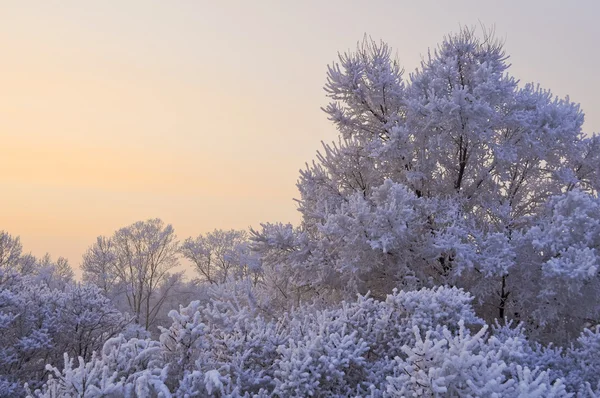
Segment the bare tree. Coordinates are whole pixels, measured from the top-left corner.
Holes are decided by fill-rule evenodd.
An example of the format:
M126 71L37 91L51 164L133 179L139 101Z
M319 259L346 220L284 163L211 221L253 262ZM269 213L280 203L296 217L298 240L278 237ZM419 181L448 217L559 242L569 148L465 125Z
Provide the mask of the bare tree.
M82 266L84 273L84 279L98 284L108 295L121 294L125 296L127 306L134 317L135 322L149 329L166 298L170 293L173 279L170 271L178 265L178 242L172 225L165 225L159 218L145 221L140 221L119 230L110 238L99 237L94 245L90 247L84 256Z
M100 288L106 297L113 297L120 292L117 274L114 269L114 265L116 260L116 254L113 248L113 243L111 239L103 236L99 236L96 241L86 252L83 257L82 267L84 271L83 277L85 282L93 283Z
M181 251L184 257L193 263L196 270L202 279L212 284L223 283L230 279L239 279L249 277L256 283L260 275L260 260L257 255L253 254L249 247L247 232L232 230L227 231L219 230L214 231L194 238L189 238L182 244Z

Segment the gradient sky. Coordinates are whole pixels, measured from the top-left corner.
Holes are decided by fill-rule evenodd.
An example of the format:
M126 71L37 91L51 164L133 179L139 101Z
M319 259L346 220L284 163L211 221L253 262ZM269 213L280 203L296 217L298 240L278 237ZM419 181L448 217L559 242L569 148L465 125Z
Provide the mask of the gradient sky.
M353 48L365 33L390 43L407 71L415 69L424 53L461 24L495 26L498 37L504 38L513 65L510 72L524 82L536 81L560 96L568 95L586 110L585 131L600 131L600 84L598 44L600 37L600 4L595 1L447 1L238 1L0 1L0 49L2 53L0 89L0 228L21 237L26 252L66 257L77 266L85 249L100 235L109 235L116 229L136 221L158 216L174 226L180 239L219 228L246 228L267 221L299 221L294 201L299 168L312 159L322 140L336 140L336 132L320 109L327 101L322 90L327 65L335 59L337 52Z

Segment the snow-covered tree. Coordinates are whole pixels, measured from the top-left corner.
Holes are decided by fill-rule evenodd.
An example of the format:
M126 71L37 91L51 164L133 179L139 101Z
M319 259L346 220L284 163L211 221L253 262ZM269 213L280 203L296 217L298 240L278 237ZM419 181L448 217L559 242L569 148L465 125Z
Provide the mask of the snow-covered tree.
M35 280L44 284L51 288L55 288L63 291L68 285L74 282L74 273L67 259L63 257L59 257L55 262L47 252L41 260L36 260L34 264L35 267L32 273Z
M507 317L530 322L530 330L540 329L557 317L551 301L557 299L564 310L578 305L581 311L568 331L564 323L554 332L573 339L583 324L594 319L596 310L591 301L586 310L572 293L576 279L591 287L598 279L591 241L581 241L576 231L563 230L569 236L559 258L526 242L531 229L545 228L551 216L547 206L554 198L573 192L594 202L599 185L598 136L587 137L582 130L583 112L569 98L559 99L536 84L521 84L511 76L503 44L485 31L482 39L471 29L463 28L458 34L449 35L407 78L386 44L365 39L354 52L343 54L329 69L325 90L332 101L324 110L340 132L340 139L317 154L317 160L300 173L298 206L303 218L299 228L271 223L253 232L254 248L263 258L263 268L277 271L282 292L306 292L346 297L369 291L381 298L395 287L411 289L447 284L463 287L475 295L479 313L488 320ZM532 259L543 251L544 265ZM576 277L575 262L586 272ZM548 290L548 286L565 285L562 289Z

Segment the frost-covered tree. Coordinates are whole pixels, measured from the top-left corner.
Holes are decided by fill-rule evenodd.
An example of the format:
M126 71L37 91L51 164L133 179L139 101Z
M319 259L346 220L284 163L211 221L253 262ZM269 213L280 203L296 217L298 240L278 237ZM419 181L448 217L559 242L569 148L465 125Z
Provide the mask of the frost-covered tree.
M509 74L508 58L501 43L488 33L479 38L473 29L464 28L457 34L447 36L407 78L387 45L366 39L355 52L345 53L329 69L325 89L332 102L324 109L341 134L337 143L325 147L300 175L298 204L303 218L299 227L269 223L253 233L254 249L262 255L264 269L276 269L282 292L305 291L308 296L330 294L334 297L369 292L380 298L397 286L408 289L449 284L465 288L476 296L479 313L488 320L507 317L528 322L530 331L539 331L557 316L552 301L557 300L564 315L573 306L579 307L570 319L570 331L564 323L554 331L571 339L585 323L597 318L595 304L581 305L576 287L577 281L591 287L598 279L593 241L580 239L576 230L563 229L562 233L570 236L556 254L541 249L529 231L552 223L548 204L573 192L594 202L599 185L598 136L587 137L582 130L583 112L569 98L559 99L536 84L521 84Z
M38 386L46 374L45 363L59 364L64 353L90 360L92 352L100 350L106 340L122 332L128 320L122 316L100 292L98 288L92 285L67 285L63 291L53 288L31 276L23 276L17 273L8 274L0 270L0 337L0 396L18 396L26 381L32 386Z
M165 224L159 219L144 220L120 229L109 238L99 237L84 256L82 265L84 280L94 283L102 288L104 292L112 298L123 296L126 302L127 310L134 316L135 322L149 329L156 319L163 304L170 294L175 282L170 273L178 264L177 254L179 245L173 227Z
M60 341L63 346L61 351L70 355L84 358L86 360L90 359L92 353L101 349L107 339L124 332L125 329L132 321L121 314L94 284L78 284L68 285L63 294L62 309L63 317L61 321L60 330L65 333L61 339L55 338L56 343Z
M195 238L189 238L185 240L180 249L183 256L192 263L201 280L214 284L227 282L228 280L250 278L256 282L260 275L260 259L250 251L248 238L248 234L244 231L230 230L226 231L218 229Z

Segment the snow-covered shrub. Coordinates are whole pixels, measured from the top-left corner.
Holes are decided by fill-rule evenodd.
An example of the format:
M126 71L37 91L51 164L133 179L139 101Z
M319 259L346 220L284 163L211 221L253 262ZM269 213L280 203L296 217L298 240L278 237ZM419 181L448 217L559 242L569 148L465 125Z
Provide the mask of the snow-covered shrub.
M77 395L142 397L146 396L207 397L295 397L316 396L347 397L454 396L539 397L595 396L598 385L598 331L584 330L576 345L567 350L528 341L522 325L498 324L490 329L474 314L471 295L460 289L444 287L414 291L395 291L383 301L364 296L324 308L321 304L305 305L275 317L257 304L251 291L242 284L218 287L208 302L195 301L170 313L172 324L163 330L159 341L120 337L108 339L101 351L88 360L67 355L60 365L65 369L49 368L52 377L31 396L52 397ZM11 389L10 379L2 388Z
M268 313L259 309L251 293L239 286L235 288L218 289L209 303L195 302L170 313L173 323L169 329L164 329L160 338L169 360L170 387L177 389L179 395L201 396L208 394L206 380L219 380L218 391L226 395L263 394L270 392L279 396L300 396L327 394L338 396L366 395L381 388L391 370L393 356L402 354L401 347L414 341L413 325L421 325L426 330L448 324L451 330L458 329L458 322L463 318L470 324L481 324L481 320L474 315L469 294L457 288L441 287L414 292L394 291L384 302L360 295L357 300L322 309L320 305L302 307L269 321Z
M565 381L568 386L575 389L585 385L590 385L589 390L593 387L597 389L596 394L600 395L600 325L592 329L584 329L576 341L567 351L565 361Z
M502 353L501 359L508 364L512 377L518 377L516 365L520 365L532 369L539 368L545 370L550 380L560 379L564 380L569 370L568 361L565 356L565 351L563 347L551 345L543 345L536 341L528 340L523 324L515 325L512 321L502 324L496 322L492 327L491 337L487 340L487 344Z
M63 370L48 365L48 370L52 372L46 384L40 389L28 393L30 397L46 398L71 397L125 397L129 398L154 396L161 398L171 397L171 393L164 383L166 376L164 370L160 344L154 341L133 339L125 340L122 335L108 340L104 345L100 354L94 353L90 361L86 362L79 356L77 366L74 359L65 354Z
M385 397L459 397L466 396L489 397L568 397L564 384L559 380L551 383L545 371L533 370L516 365L516 378L510 370L510 365L503 361L502 347L497 344L489 344L486 325L475 334L471 334L460 320L458 332L454 333L444 327L441 338L433 337L430 331L426 332L424 339L418 327L413 327L417 342L412 346L403 346L404 357L395 357L396 366L394 375L387 378L388 383Z
M284 335L277 322L265 320L247 284L242 282L216 288L208 302L195 301L177 311L173 310L169 314L173 322L170 328L163 328L160 339L169 362L169 385L177 390L178 395L202 396L208 393L207 381L211 383L212 387L229 395L242 391L258 393L262 388L272 387L272 376L269 371L277 355L277 347L286 340ZM217 374L221 382L216 384Z
M347 321L342 311L320 311L312 316L300 311L291 322L288 341L280 345L277 349L278 356L274 363L275 395L296 397L317 395L326 396L349 396L362 383L367 379L365 355L369 348L365 342Z

